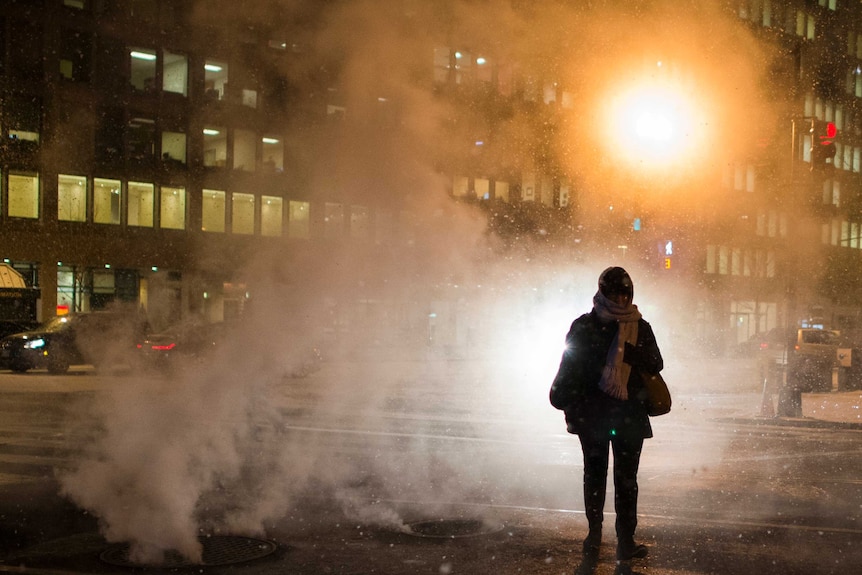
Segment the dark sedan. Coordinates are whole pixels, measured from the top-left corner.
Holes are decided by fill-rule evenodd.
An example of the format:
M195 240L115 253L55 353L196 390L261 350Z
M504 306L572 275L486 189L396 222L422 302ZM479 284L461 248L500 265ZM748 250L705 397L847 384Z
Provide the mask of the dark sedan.
M194 362L203 358L210 352L220 346L225 338L226 327L223 322L206 323L188 322L175 325L157 333L148 334L137 342L139 357L138 365L145 368L153 368L164 369Z
M137 366L145 369L166 370L194 366L218 353L223 354L230 350L236 353L237 347L253 345L250 337L265 337L258 331L244 332L243 327L237 324L221 322L207 323L194 320L180 323L157 333L149 334L137 343L137 347L139 356ZM318 348L311 348L299 356L301 360L297 365L295 359L291 361L288 377L304 377L319 370L322 358Z
M70 314L56 317L32 330L10 335L0 340L0 367L18 372L25 372L32 369L47 368L49 372L57 374L66 372L70 365L89 364L99 367L114 363L120 363L129 358L135 342L148 328L147 321L134 314L100 311L96 312Z

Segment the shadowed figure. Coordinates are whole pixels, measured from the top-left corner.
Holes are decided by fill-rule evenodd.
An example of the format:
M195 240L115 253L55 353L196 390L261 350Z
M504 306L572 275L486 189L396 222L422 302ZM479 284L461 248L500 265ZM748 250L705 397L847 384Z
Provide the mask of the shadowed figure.
M648 556L648 547L635 543L638 491L637 473L644 439L652 437L643 374L656 374L663 368L663 360L651 328L633 303L633 284L628 273L621 267L609 267L599 277L599 288L593 299L593 309L573 322L566 338L566 348L550 392L550 400L553 406L564 411L569 433L578 435L583 453L584 467L583 482L585 511L590 531L583 542L584 569L597 560L602 538L602 529L610 450L613 454L614 505L616 513L617 559L623 562Z

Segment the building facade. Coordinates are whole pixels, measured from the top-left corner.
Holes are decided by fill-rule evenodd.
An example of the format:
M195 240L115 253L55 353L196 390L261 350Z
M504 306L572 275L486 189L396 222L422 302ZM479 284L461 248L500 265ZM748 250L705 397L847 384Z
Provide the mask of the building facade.
M736 153L714 150L717 160L700 180L711 182L694 208L669 202L619 211L613 218L597 218L589 206L596 181L584 176L570 157L596 151L560 143L584 115L584 77L520 44L503 42L487 31L498 24L468 21L458 2L385 2L374 38L392 33L396 40L366 52L375 78L405 79L405 85L348 83L361 67L344 44L321 45L320 32L340 18L362 24L347 2L292 3L262 2L240 8L233 3L156 0L6 0L0 12L0 256L40 290L39 320L67 311L87 311L118 302L145 308L155 326L163 326L193 313L215 322L240 315L256 289L245 265L261 253L278 254L274 276L295 287L316 261L354 262L409 261L418 210L435 211L433 204L415 201L411 191L433 182L446 191L451 204L483 214L502 251L542 249L563 261L600 255L629 261L656 286L688 285L686 330L713 349L726 350L769 328L810 322L853 331L859 324L862 193L862 7L839 0L751 0L722 5L722 17L771 54L761 92L776 112L757 145ZM417 337L462 342L469 336L463 296L450 293L454 280L443 271L420 298L411 289L388 289L386 278L369 272L353 285L321 290L335 326L394 313ZM836 155L825 170L810 170L813 119L836 123ZM502 2L513 21L535 22L534 6ZM434 120L433 147L404 136L418 133L426 115ZM386 60L386 50L408 52L397 40L407 37L412 60ZM413 167L424 172L420 184L402 173ZM406 168L385 167L386 158L399 156ZM586 8L575 9L581 21L594 17Z

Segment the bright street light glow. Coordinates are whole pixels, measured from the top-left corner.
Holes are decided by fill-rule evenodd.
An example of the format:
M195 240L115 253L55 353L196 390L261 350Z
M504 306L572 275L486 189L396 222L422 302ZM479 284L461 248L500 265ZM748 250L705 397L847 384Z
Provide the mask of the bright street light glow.
M639 85L622 92L608 102L606 125L609 130L606 134L611 152L620 160L637 165L640 169L663 170L686 162L702 151L704 125L698 114L693 96L680 87L667 83L654 81Z

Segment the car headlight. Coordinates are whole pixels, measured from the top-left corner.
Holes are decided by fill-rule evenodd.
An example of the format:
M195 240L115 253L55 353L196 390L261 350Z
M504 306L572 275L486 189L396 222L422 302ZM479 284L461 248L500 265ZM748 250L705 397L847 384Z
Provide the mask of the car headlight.
M23 345L27 349L37 349L43 347L45 344L45 340L42 338L38 338L33 340L28 341Z

